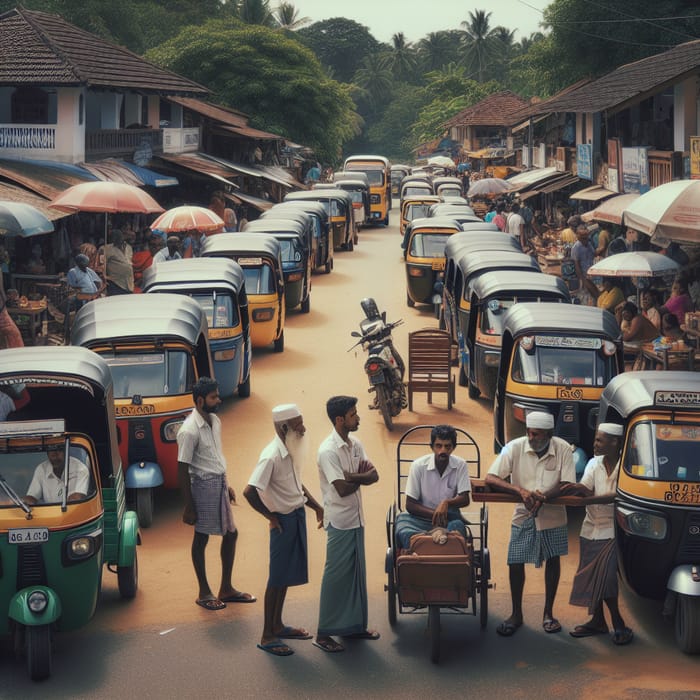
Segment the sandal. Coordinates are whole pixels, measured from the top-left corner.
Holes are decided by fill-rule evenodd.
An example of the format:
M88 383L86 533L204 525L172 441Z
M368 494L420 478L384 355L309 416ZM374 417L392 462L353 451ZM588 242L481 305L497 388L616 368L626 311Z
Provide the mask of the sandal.
M344 638L349 639L376 640L380 639L380 635L378 632L371 630L366 630L359 633L355 633L347 635L343 635Z
M208 598L198 599L195 601L197 605L207 610L212 611L217 611L226 608L226 604L219 599L212 596L213 597Z
M500 623L496 629L497 634L501 636L508 637L513 636L522 623L518 624L506 621L505 621Z
M631 642L633 638L633 631L627 627L622 628L614 630L611 636L613 643L617 645L625 645Z
M340 644L331 638L316 638L312 643L313 645L322 650L329 653L336 653L344 651L344 646Z
M562 628L560 622L555 618L546 618L543 620L542 627L546 633L556 633L560 632Z
M593 626L587 623L585 624L577 625L574 629L569 632L570 636L577 638L583 638L603 634L607 634L609 631L606 625L602 628Z

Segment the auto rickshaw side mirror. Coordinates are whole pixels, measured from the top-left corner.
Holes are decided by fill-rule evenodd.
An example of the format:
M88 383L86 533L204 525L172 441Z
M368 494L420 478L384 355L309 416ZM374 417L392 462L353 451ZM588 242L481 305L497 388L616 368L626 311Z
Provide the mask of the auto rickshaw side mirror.
M359 338L363 337L361 333L357 331L352 331L351 334L352 337L356 337Z

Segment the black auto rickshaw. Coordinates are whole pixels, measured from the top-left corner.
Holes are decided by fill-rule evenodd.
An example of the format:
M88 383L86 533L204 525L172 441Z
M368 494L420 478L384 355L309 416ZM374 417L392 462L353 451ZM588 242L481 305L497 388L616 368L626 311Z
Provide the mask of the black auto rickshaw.
M318 237L315 235L317 222L311 214L301 209L287 209L281 204L277 204L262 214L255 222L248 222L252 224L263 221L278 222L276 225L280 225L290 220L293 220L302 225L298 232L304 244L309 250L311 268L312 274L315 270L319 259L318 246ZM255 230L254 226L245 230Z
M323 204L328 214L331 228L333 245L335 249L342 248L352 251L354 247L354 217L352 203L352 199L348 193L333 187L334 188L290 192L284 198L284 202L297 201L317 201Z
M411 170L410 166L401 164L393 164L390 169L390 174L391 190L392 196L399 197L400 193L400 185L403 178L410 174Z
M370 191L370 184L367 175L363 173L350 171L335 174L334 179L334 183L336 187L349 193L352 199L353 205L355 223L359 230L359 225L370 225L374 222L371 214Z
M503 319L507 310L515 304L523 302L558 303L571 303L567 284L556 276L529 271L509 270L506 275L499 269L472 276L467 285L471 293L469 320L465 342L466 353L460 352L460 381L466 373L469 398L493 399L500 358ZM466 354L468 358L468 368L462 362Z
M593 447L600 397L605 387L624 367L620 328L614 316L607 311L593 307L569 304L517 303L508 310L503 320L502 344L494 405L494 449L498 453L506 443L525 434L526 414L531 411L543 411L553 414L555 422L555 435L576 446L574 457L577 474L580 478Z
M25 655L29 676L37 681L51 674L53 637L58 632L67 632L84 626L94 615L102 586L104 565L116 575L121 597L134 598L138 584L137 546L139 539L137 513L126 510L121 462L118 450L110 369L102 359L86 349L70 347L30 347L0 351L0 389L25 386L31 401L0 425L0 608L0 635L13 635L15 651Z
M675 637L680 650L692 654L700 653L700 457L700 374L696 372L672 371L634 371L614 377L604 390L600 400L599 421L621 423L625 428L615 504L615 513L618 565L624 579L634 592L643 597L664 600L664 615L675 620Z

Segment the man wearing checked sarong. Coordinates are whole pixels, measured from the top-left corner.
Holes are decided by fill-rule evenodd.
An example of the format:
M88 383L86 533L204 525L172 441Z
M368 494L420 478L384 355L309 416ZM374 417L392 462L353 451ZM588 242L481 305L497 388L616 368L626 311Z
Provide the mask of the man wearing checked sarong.
M304 506L314 509L319 529L323 524L324 510L303 484L301 476L307 450L306 431L300 409L294 404L283 404L272 409L275 437L263 450L243 494L252 507L269 521L270 549L269 575L264 600L264 628L258 648L275 656L288 656L294 653L284 640L295 639L311 639L312 635L305 629L285 625L282 620L283 608L288 587L308 583L306 524Z
M561 631L561 625L552 613L560 576L560 556L568 553L567 511L564 506L546 504L547 499L557 493L562 483L575 482L575 470L571 446L564 440L553 436L554 422L552 414L531 411L526 418L527 435L509 442L496 459L485 479L486 485L496 490L510 493L521 499L513 514L508 554L509 576L513 614L498 626L497 633L503 636L512 636L523 623L522 599L525 581L525 563L534 563L538 569L545 560L545 601L542 626L545 632L552 633Z

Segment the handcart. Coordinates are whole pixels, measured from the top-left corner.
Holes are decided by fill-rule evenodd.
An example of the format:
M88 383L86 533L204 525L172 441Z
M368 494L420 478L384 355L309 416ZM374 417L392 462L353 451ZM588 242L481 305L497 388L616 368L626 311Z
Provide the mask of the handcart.
M416 459L430 452L430 433L434 426L422 425L409 429L400 439L397 445L397 484L395 500L387 511L386 528L388 544L385 565L387 575L388 619L393 627L397 622L397 614L428 614L428 622L432 661L437 664L440 654L440 613L479 615L482 629L486 626L488 618L488 595L490 572L490 554L487 546L488 524L488 507L482 502L476 512L462 510L467 534L466 543L461 537L448 541L447 546L437 545L431 548L432 541L427 535L427 546L419 551L407 552L401 550L395 538L395 524L397 516L405 507L405 489L411 464ZM456 428L458 441L454 454L467 461L470 478L480 478L480 450L474 439L464 430Z

